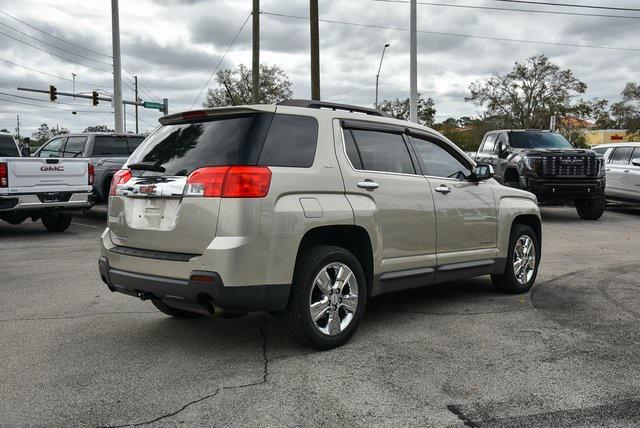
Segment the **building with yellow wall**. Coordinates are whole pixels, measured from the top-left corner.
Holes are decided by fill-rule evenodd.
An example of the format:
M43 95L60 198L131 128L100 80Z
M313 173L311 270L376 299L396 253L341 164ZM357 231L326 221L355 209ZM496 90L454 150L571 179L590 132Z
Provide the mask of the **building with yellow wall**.
M593 146L603 144L617 143L635 141L625 130L591 130L589 131L584 131L583 136L584 134L586 145Z

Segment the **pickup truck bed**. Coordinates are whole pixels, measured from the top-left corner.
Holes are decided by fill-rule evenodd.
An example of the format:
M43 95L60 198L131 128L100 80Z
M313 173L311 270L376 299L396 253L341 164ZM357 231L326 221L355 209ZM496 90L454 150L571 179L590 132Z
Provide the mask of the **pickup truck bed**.
M0 219L13 224L20 224L28 218L35 220L41 218L46 228L51 231L63 231L69 226L71 218L67 211L83 209L90 207L89 198L92 189L93 175L93 169L88 159L52 158L9 157L0 157Z

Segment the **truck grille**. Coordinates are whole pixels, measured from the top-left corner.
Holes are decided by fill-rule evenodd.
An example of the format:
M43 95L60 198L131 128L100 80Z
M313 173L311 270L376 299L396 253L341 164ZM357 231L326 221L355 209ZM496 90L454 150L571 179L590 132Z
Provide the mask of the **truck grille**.
M542 169L543 175L548 176L582 177L594 177L598 175L599 163L597 157L579 156L545 156L543 159L543 165Z

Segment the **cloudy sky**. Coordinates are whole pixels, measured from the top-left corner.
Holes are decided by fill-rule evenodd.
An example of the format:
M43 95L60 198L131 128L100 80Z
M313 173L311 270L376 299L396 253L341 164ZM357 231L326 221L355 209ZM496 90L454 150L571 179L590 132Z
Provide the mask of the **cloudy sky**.
M514 62L542 52L562 66L570 69L589 86L587 96L617 100L626 81L640 81L640 20L640 12L614 11L521 5L493 0L435 0L418 6L418 20L419 90L436 101L437 120L479 113L478 108L464 101L470 83L491 74L508 72ZM89 124L113 124L110 106L103 101L98 107L89 107L89 101L59 97L58 104L49 103L47 95L15 91L18 86L46 89L52 83L61 91L72 92L72 73L76 74L76 92L98 89L108 94L112 89L110 0L0 0L0 128L15 129L16 114L20 114L23 135L30 135L40 122L80 131ZM250 12L252 0L120 0L120 16L124 99L133 99L133 75L137 75L142 86L140 96L149 102L168 97L171 112L201 105L204 94L196 101L198 94ZM372 106L375 92L375 76L384 43L390 43L381 73L380 98L407 98L409 82L409 32L409 4L399 0L320 0L321 78L322 99ZM291 78L296 98L310 98L308 20L308 0L261 0L262 63L279 65ZM251 23L250 19L219 67L251 63ZM599 17L448 7L442 4L617 15L628 18ZM465 35L630 49L625 50L572 47L460 37ZM639 8L638 0L565 0L575 4L593 4L614 7ZM159 113L155 110L140 110L142 131L155 127ZM126 129L133 129L133 110L128 107ZM10 95L24 96L32 99L16 98ZM372 27L345 24L368 24Z

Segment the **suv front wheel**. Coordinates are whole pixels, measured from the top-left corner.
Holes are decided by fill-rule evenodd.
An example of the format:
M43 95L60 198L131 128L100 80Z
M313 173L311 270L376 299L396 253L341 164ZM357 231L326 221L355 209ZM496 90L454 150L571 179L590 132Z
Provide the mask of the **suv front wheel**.
M502 275L492 275L492 280L495 287L502 292L512 294L517 294L527 292L532 286L536 278L541 255L540 246L540 240L532 228L521 224L517 224L512 227L510 237L508 255L505 270Z
M285 327L290 336L302 345L321 350L336 348L346 343L354 333L364 314L367 297L366 279L361 265L351 253L339 247L331 246L317 246L303 252L297 264L288 305L283 317Z

